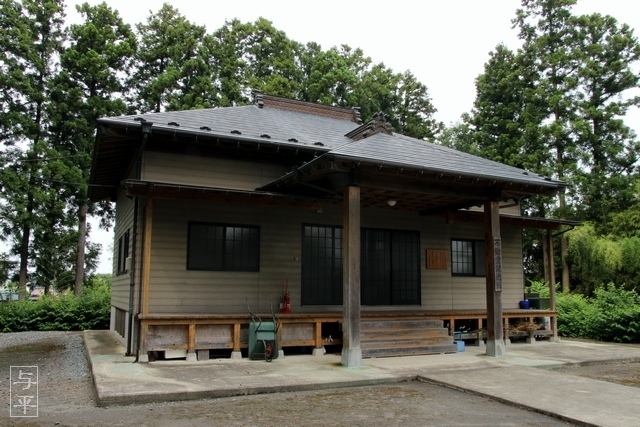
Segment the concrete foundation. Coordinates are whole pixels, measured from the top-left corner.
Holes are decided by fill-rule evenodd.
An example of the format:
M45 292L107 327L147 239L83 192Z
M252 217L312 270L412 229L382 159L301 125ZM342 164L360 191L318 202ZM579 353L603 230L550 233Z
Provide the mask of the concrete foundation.
M486 355L492 357L502 357L506 355L506 348L505 344L503 340L487 340L486 347Z
M347 349L349 350L344 349L342 350L341 359L341 364L346 367L358 367L362 366L362 353L360 347L355 349Z

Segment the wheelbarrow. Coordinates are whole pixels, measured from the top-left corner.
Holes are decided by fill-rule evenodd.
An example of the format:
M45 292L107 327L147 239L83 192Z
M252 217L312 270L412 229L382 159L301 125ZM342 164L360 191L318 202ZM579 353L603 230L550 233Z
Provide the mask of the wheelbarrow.
M262 318L252 312L247 301L247 308L252 320L249 329L248 356L253 360L264 360L270 362L278 357L278 331L280 327L280 321L273 311L273 307L271 305L271 318L268 320L262 320Z

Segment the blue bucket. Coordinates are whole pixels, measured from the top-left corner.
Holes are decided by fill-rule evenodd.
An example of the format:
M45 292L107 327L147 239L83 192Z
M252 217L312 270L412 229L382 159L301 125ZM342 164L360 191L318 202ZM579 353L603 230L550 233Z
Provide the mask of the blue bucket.
M521 309L528 309L530 308L530 304L529 300L523 300L519 302L519 305Z

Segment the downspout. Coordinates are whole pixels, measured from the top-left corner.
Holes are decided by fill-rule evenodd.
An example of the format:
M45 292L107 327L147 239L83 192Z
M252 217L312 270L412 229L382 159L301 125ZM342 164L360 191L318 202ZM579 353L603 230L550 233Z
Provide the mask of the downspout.
M139 197L135 195L134 200L133 234L131 263L130 282L129 305L129 325L127 345L127 355L133 355L132 340L133 327L134 319L137 319L139 313L133 314L134 306L134 300L136 277L136 270L137 248ZM151 133L151 127L154 123L146 122L142 122L141 125L142 136L143 136L141 145L137 155L136 164L136 175L137 179L141 179L141 171L142 169L141 158L149 136ZM136 338L137 343L134 362L138 362L140 342L140 323L138 319L136 330L137 331ZM139 310L141 302L139 294L138 309Z

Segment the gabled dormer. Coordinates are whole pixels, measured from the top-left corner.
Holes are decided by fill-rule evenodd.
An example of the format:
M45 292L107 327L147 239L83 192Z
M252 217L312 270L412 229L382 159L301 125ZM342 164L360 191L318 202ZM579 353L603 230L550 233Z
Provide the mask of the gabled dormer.
M346 134L345 136L355 141L363 139L379 133L384 133L388 135L393 135L391 126L388 122L388 116L381 112L374 114L373 119L368 122Z

